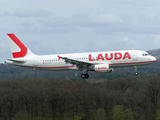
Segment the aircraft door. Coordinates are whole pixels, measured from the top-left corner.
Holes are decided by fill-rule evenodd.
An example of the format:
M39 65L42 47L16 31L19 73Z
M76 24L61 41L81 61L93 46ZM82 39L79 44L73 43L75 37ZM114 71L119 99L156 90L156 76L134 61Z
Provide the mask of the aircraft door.
M133 49L132 55L132 59L133 61L137 61L138 59L137 55L137 51L134 51Z
M38 58L36 57L34 57L33 64L34 66L38 66Z

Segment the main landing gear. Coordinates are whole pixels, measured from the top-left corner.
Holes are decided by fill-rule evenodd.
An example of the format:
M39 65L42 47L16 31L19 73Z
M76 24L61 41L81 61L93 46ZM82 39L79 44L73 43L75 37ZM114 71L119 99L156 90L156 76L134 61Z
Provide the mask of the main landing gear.
M89 78L89 74L82 74L81 77L82 79L86 79L84 78L88 79Z
M83 74L85 73L81 74L81 78L84 79L86 78L87 80L89 77L88 71L87 70L85 74Z
M137 70L137 66L134 66L135 73L134 73L137 77L138 74Z

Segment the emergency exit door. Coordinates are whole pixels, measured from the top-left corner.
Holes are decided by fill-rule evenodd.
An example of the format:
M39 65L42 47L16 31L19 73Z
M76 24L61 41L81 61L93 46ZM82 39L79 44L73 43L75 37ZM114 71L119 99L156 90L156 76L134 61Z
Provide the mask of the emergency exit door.
M137 51L133 51L132 54L132 59L133 61L137 61L138 59L137 55Z
M34 66L38 66L38 58L36 57L34 57L34 58L33 62L34 60L33 64Z

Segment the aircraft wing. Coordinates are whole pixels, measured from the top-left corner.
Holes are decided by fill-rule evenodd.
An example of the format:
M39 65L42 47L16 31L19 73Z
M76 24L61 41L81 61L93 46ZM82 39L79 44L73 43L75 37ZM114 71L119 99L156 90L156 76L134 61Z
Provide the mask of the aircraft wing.
M58 56L59 59L61 59L65 60L66 63L71 63L69 64L76 65L79 69L83 68L87 68L95 64L95 63L88 62L84 61L76 60L65 57Z

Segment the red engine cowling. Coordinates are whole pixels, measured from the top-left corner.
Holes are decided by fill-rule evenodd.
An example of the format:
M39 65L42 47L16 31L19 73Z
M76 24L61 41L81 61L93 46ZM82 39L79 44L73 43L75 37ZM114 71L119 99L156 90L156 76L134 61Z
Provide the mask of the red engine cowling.
M95 72L113 72L115 70L113 68L109 68L109 64L97 64L99 65L95 65L94 68Z

